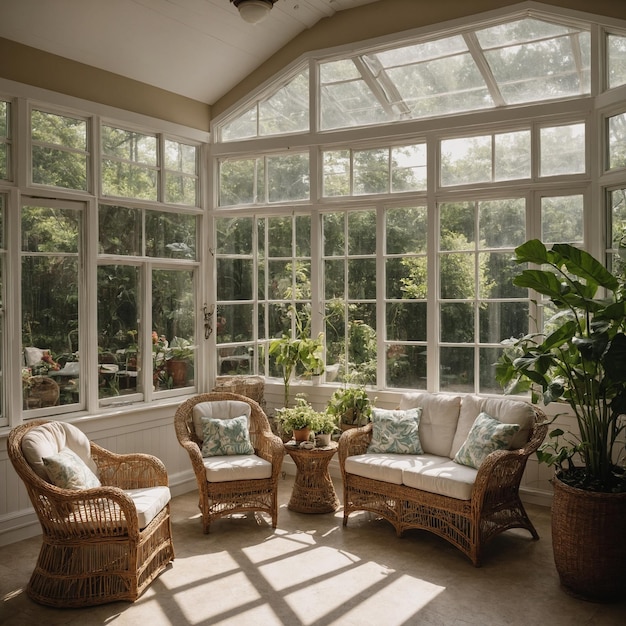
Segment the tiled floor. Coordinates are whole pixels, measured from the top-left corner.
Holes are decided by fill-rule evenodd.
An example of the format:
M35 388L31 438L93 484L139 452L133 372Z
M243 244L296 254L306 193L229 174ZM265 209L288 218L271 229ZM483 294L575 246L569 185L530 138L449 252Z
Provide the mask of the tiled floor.
M549 509L529 506L528 511L542 538L535 543L525 531L509 531L488 545L482 568L474 568L462 554L439 538L424 532L411 531L399 539L390 525L367 514L353 514L346 529L342 527L342 514L304 515L287 510L293 476L281 482L281 505L278 528L273 530L266 517L251 515L219 520L208 535L202 535L195 492L175 498L172 505L176 560L135 604L116 603L88 609L52 609L35 604L23 593L39 551L40 538L33 538L0 549L0 624L7 626L173 625L294 626L410 626L494 626L530 624L616 626L626 625L626 600L612 605L593 604L569 597L559 586L551 555Z

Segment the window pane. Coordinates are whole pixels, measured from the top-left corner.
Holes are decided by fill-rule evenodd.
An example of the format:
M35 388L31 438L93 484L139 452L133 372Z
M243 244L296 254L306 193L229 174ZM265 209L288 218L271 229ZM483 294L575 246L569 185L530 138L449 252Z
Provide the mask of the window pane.
M456 347L440 347L440 389L443 391L472 393L474 389L474 348Z
M626 37L609 34L607 38L608 79L608 84L609 88L614 88L626 84Z
M194 332L195 306L193 270L152 270L152 309L153 337L152 352L153 384L155 391L189 386L194 384L195 376L194 369L196 349Z
M146 211L145 219L146 223L146 255L153 257L191 259L196 259L196 234L197 220L196 216L166 212Z
M144 351L140 347L140 328L138 322L141 316L140 301L140 269L134 266L112 265L103 265L98 267L97 291L98 296L98 392L101 399L136 393L142 390L141 375Z
M70 189L87 190L87 156L87 121L40 111L34 109L31 113L32 161L32 183L50 185Z
M479 310L480 338L480 343L499 343L505 339L512 337L518 337L527 333L529 325L529 311L527 302L520 301L518 302L494 302L484 303Z
M252 234L254 226L254 222L253 218L219 218L215 220L217 244L217 254L229 254L248 255L252 253Z
M418 389L426 389L427 377L427 355L425 346L393 344L387 348L386 361L386 383L388 387L393 388Z
M441 323L440 337L442 342L455 343L472 343L474 340L474 315L473 304L461 303L447 303L440 306L440 325Z
M21 228L22 236L22 251L29 252L51 253L53 252L78 253L80 241L81 213L76 210L46 207L24 206L22 212Z
M367 210L369 211L358 211L348 213L348 226L349 230L348 251L349 255L368 255L375 254L376 250L376 215L375 211Z
M374 149L372 150L362 150L354 152L354 194L388 193L390 188L389 169L389 151L386 149Z
M229 160L220 162L219 169L219 206L225 206L244 204L251 204L264 198L264 168L262 159L241 159L239 160Z
M164 144L165 148L164 158L165 164L165 201L170 203L194 206L198 204L197 147L169 140L165 140Z
M102 164L102 190L105 195L143 199L156 201L158 197L157 168L157 138L153 136L102 125L101 129L102 151L103 155Z
M609 169L620 168L626 167L626 113L622 113L608 118L608 135L609 157Z
M585 173L585 124L576 124L540 129L540 166L541 176L550 176L580 173Z
M309 130L309 74L307 70L300 74L266 100L259 102L259 134L263 136L290 133L301 132Z
M403 208L390 209L385 213L386 231L386 254L421 253L426 252L427 234L427 212L426 207L409 207Z
M530 131L518 131L520 132L502 133L494 135L494 146L495 180L498 181L529 178L531 174L531 158L530 154L531 144L531 136Z
M142 235L142 210L119 206L100 205L98 213L99 217L99 234L100 254L112 254L138 256L143 254Z
M583 197L579 195L542 198L542 220L542 239L546 244L551 243L582 243L584 239L583 224Z
M345 254L345 213L333 213L323 215L323 230L324 252L324 256L336 256Z
M492 181L492 153L491 136L483 136L445 140L441 140L441 186L447 186Z
M440 205L440 250L470 250L474 248L475 236L475 229L474 206L472 203L446 203Z
M217 294L218 300L251 300L253 297L253 263L252 259L233 258L218 258L216 261L217 266L216 270L217 274L220 278L217 282Z
M427 337L427 306L426 302L408 302L404 301L395 303L387 303L386 307L387 323L387 340L392 341L426 341Z
M399 192L421 190L426 189L427 162L426 161L426 144L419 144L392 148L391 153L392 179L391 192Z
M308 154L302 154L284 155L267 158L268 182L269 191L268 202L280 202L310 199L309 162Z
M376 299L376 263L375 259L366 258L364 259L348 259L348 298L352 300L372 299Z
M479 240L483 248L513 248L522 244L526 239L526 204L524 198L507 199L481 202L479 206Z
M350 150L341 150L339 151L325 151L323 154L323 196L327 197L346 196L350 195L350 175L351 169Z
M293 243L292 218L290 217L282 217L270 218L267 220L268 232L268 257L291 257L293 253Z

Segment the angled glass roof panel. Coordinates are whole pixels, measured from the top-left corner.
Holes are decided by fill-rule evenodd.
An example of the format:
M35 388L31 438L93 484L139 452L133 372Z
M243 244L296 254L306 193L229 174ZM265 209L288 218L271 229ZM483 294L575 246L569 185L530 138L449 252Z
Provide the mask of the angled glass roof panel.
M309 73L307 69L267 99L259 102L259 135L263 136L290 133L303 132L309 130Z
M412 65L391 69L386 73L396 86L402 99L410 111L410 118L414 119L493 107L494 103L484 80L470 53L459 54Z
M515 104L590 94L590 33L582 30L532 19L524 19L476 31L476 36L506 104Z

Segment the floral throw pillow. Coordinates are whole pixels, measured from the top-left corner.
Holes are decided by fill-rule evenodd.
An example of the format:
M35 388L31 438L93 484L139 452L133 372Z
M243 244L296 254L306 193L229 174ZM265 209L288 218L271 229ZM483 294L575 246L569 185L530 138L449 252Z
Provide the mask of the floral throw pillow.
M372 438L368 448L368 453L423 454L418 431L422 408L416 408L405 410L391 410L372 408Z
M248 424L248 418L244 415L238 417L226 419L222 419L206 417L201 418L203 433L202 457L218 456L254 454L254 449L249 437Z
M509 448L513 438L520 428L519 424L506 424L497 419L490 416L482 411L477 417L465 441L453 459L457 463L478 469L489 454L494 451Z
M100 480L79 456L72 450L68 448L64 448L52 456L41 458L52 483L58 487L66 489L78 490L83 489L96 488L101 486Z

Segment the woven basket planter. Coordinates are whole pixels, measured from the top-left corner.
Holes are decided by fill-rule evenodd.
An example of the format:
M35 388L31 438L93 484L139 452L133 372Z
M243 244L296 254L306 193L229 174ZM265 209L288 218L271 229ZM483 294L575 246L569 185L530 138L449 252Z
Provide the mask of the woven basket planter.
M555 565L562 585L572 595L591 601L606 602L621 600L626 592L626 493L615 494L594 492L573 488L555 478L553 482L554 492L552 507L552 536Z

